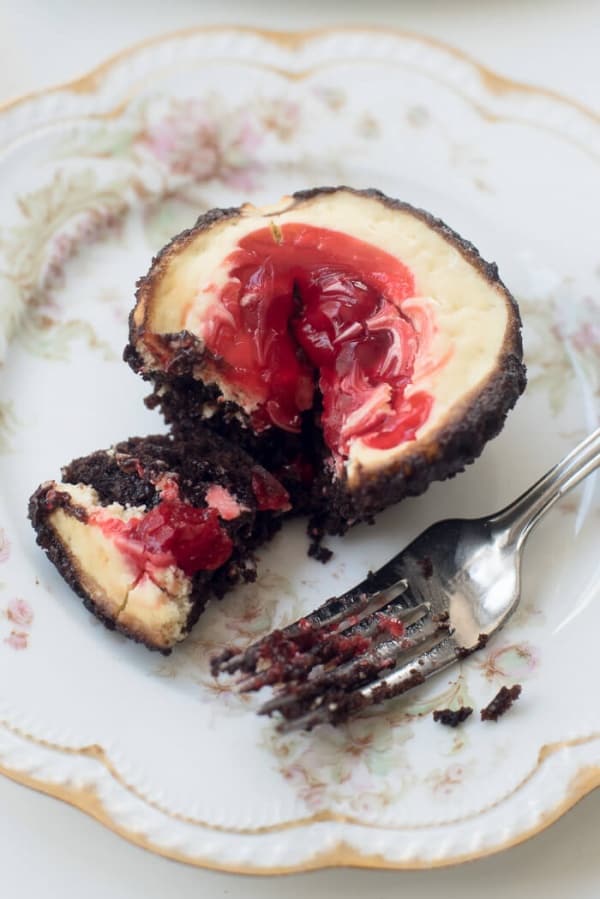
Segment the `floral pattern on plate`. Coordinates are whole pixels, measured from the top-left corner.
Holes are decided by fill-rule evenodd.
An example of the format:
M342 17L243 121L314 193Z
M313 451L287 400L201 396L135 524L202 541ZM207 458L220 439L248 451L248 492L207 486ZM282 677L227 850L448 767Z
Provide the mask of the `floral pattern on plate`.
M42 98L25 101L20 119L9 109L0 115L0 135L6 149L0 160L0 200L7 211L0 232L0 333L6 349L0 397L0 516L0 681L14 685L2 699L0 763L15 776L29 777L28 757L49 791L78 777L94 785L111 826L175 857L229 869L299 869L325 861L416 866L483 854L524 835L563 806L583 760L597 764L596 712L585 707L577 677L566 691L555 665L561 633L567 647L594 630L597 575L594 534L600 505L592 486L564 503L527 551L522 604L507 629L482 652L417 693L339 728L285 737L253 714L257 703L211 677L207 657L224 644L244 645L356 581L436 517L490 512L526 486L597 422L600 385L600 314L595 248L558 239L545 203L543 159L569 159L565 214L572 202L589 228L597 227L597 211L582 203L594 164L588 154L598 130L567 105L542 95L492 94L470 64L406 36L358 34L350 47L342 34L326 33L296 44L228 29L175 38L133 53L130 62L115 63L88 98L65 92L51 109ZM294 189L338 181L381 189L432 208L469 236L480 234L483 254L497 253L502 273L520 299L531 385L500 436L466 474L382 515L377 525L334 542L335 560L322 570L306 558L302 529L291 526L262 555L260 580L211 605L187 643L169 658L154 656L105 631L84 611L37 551L24 513L29 492L75 454L163 425L142 406L144 387L120 361L135 282L161 245L210 206L269 201ZM523 700L496 731L472 716L456 732L432 723L434 708L485 705L500 685L524 684ZM511 204L522 203L520 176L531 178L530 216L543 244L534 241L529 224L511 219ZM545 127L549 104L563 126L551 133ZM517 130L521 175L509 167ZM48 665L58 646L70 649L58 665ZM43 675L49 700L31 686ZM163 764L178 746L178 766ZM390 118L384 85L398 113ZM29 678L18 678L16 666L28 665ZM563 596L577 597L566 614Z

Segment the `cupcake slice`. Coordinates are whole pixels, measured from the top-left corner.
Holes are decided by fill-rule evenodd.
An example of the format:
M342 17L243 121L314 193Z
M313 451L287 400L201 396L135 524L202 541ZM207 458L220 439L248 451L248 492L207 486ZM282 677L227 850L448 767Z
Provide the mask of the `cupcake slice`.
M451 476L477 457L488 439L496 435L525 385L519 313L495 266L484 262L472 245L427 213L373 191L358 191L343 187L317 189L295 194L270 207L211 210L161 251L139 283L125 357L136 371L155 385L150 404L157 404L176 433L190 436L202 423L241 442L282 479L296 503L310 507L323 528L336 533L408 495L423 492L432 480Z
M191 443L164 436L134 438L76 460L62 470L62 482L50 481L39 487L30 500L29 513L39 543L66 581L84 599L84 605L106 625L156 650L167 651L186 636L212 595L220 597L239 580L252 581L257 576L252 551L271 536L278 526L281 513L289 509L289 496L277 480L243 452L211 432L199 432Z

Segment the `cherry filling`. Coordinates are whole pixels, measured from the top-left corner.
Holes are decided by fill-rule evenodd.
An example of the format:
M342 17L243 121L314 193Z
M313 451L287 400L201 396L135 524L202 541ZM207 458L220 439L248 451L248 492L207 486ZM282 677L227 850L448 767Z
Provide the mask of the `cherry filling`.
M256 230L243 238L227 259L230 277L222 290L217 309L212 309L201 327L205 344L215 357L221 378L253 401L252 426L258 431L273 424L290 432L300 432L302 413L312 408L316 386L322 394L321 425L327 445L338 457L347 457L351 442L359 437L366 446L385 450L413 437L428 418L434 399L424 390L406 391L413 379L421 332L402 310L402 302L414 296L414 280L410 271L396 258L367 243L337 231L294 223Z
M232 554L233 542L220 523L218 511L213 508L197 508L177 499L165 499L140 518L133 518L127 521L108 516L104 510L90 515L91 523L98 525L107 536L111 536L120 550L134 566L139 576L150 567L164 567L175 565L183 570L186 575L191 576L201 570L213 571L224 564Z
M143 517L134 527L129 535L131 540L142 543L146 553L172 552L176 565L188 575L192 575L200 570L215 570L225 563L232 553L233 543L226 531L221 527L217 510L213 508L197 508L180 501L163 501Z
M201 570L212 571L222 566L230 557L233 551L233 542L219 520L232 521L248 509L223 487L215 484L206 491L207 508L196 507L179 499L179 484L173 476L166 474L156 482L161 502L140 517L134 517L127 521L113 516L104 509L92 512L89 517L89 522L99 527L106 536L114 540L115 544L134 568L138 580L145 573L151 574L153 568L165 568L171 565L178 566L189 577ZM288 511L291 507L288 493L276 478L260 466L254 466L251 475L251 485L259 511ZM137 472L142 479L146 475L140 465Z
M290 498L288 493L278 480L265 469L260 466L255 466L252 470L252 476L251 480L252 490L257 503L257 507L259 511L287 511L291 509Z

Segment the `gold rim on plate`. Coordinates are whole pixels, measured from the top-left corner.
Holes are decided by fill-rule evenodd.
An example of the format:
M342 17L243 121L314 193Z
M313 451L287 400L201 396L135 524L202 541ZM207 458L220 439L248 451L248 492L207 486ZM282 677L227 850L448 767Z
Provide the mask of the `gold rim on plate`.
M94 787L76 787L70 784L55 784L14 770L0 764L0 774L15 782L62 801L84 812L117 835L139 847L166 858L200 868L235 874L272 876L313 871L328 868L347 867L388 870L423 870L453 866L497 854L521 843L540 833L564 815L582 799L600 785L600 766L584 765L572 778L565 797L557 806L543 815L537 824L491 848L478 853L465 853L438 860L421 860L417 858L405 863L392 862L377 853L363 854L341 840L332 850L315 854L307 863L292 866L263 868L257 866L220 864L211 859L185 854L173 849L166 849L139 833L121 826L110 815ZM530 776L539 771L547 759L561 750L579 745L598 737L594 736L545 745L540 751L537 764ZM90 757L96 746L84 750L71 750L72 754ZM28 737L29 742L44 746L42 741Z
M342 841L332 849L315 855L305 863L284 867L268 867L220 864L211 859L189 855L158 845L141 834L122 826L112 818L94 787L76 787L71 784L58 784L25 774L0 763L0 774L18 783L67 803L86 813L119 836L140 847L164 857L202 868L237 874L278 875L345 866L372 869L418 870L455 865L485 857L506 850L538 834L560 818L590 792L600 786L600 766L584 765L576 772L567 788L566 795L556 807L544 813L538 823L490 848L436 860L413 859L407 862L393 862L378 854L363 854ZM204 33L227 32L253 34L290 49L299 47L315 38L343 32L389 34L407 38L437 49L468 64L476 71L484 87L492 94L523 93L548 98L577 110L596 124L600 124L600 115L582 103L551 89L528 84L499 74L457 48L431 37L402 29L362 26L333 27L295 31L277 31L244 26L210 25L182 29L143 40L113 54L81 77L38 91L32 91L0 103L0 115L43 96L61 92L92 93L108 72L143 49L159 45L169 40ZM94 746L72 749L54 746L21 731L14 731L21 738L35 745L99 761L112 778L126 789L132 790L119 776L102 747ZM600 738L600 733L541 746L535 766L509 795L513 795L538 773L546 761L558 752ZM318 820L341 820L335 816L327 815L294 822L294 826L308 825ZM287 829L286 823L269 831ZM135 791L138 799L149 801ZM206 829L223 830L202 824ZM162 814L172 814L160 808Z
M475 69L485 87L495 95L514 92L546 97L576 109L596 123L600 123L600 114L579 101L552 89L530 84L499 74L460 49L430 36L399 28L370 26L335 26L294 31L283 31L263 29L240 25L208 25L184 28L142 40L110 55L102 62L81 76L38 91L27 92L0 103L0 113L45 95L66 91L78 93L89 93L95 90L99 81L115 66L146 48L156 46L169 40L199 34L225 31L258 35L272 42L291 49L297 48L317 37L343 32L356 33L392 34L401 37L409 38L440 50L467 63Z

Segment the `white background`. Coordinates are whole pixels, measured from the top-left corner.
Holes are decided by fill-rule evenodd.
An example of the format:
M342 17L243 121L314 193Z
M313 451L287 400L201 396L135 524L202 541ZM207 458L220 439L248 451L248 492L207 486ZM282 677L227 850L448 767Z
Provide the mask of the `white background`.
M600 112L600 0L345 0L256 0L249 2L186 0L0 0L0 101L80 75L112 53L140 39L183 27L213 23L237 23L272 28L308 28L330 24L392 25L427 34L457 46L502 75L558 90ZM295 899L306 896L381 899L403 895L417 895L420 899L525 897L551 899L596 899L600 894L600 791L588 797L554 826L527 843L498 856L450 869L422 872L327 871L281 878L252 878L201 871L158 858L128 844L72 808L0 778L0 895L9 899L41 897L129 899L133 897L233 897ZM600 184L590 185L590 199L600 201Z

